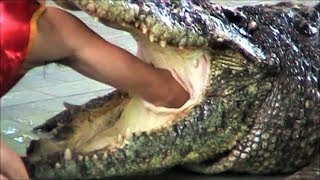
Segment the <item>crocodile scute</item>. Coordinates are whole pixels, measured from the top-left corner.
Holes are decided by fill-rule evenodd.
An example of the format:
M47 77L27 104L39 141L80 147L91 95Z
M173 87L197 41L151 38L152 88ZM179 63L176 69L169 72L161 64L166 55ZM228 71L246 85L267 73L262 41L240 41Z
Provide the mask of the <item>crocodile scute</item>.
M155 106L133 95L116 90L108 95L94 99L80 106L65 104L66 109L35 129L43 134L40 139L31 142L24 160L32 177L37 178L98 178L147 174L160 172L178 165L197 173L214 174L229 172L266 175L295 173L301 169L308 171L305 175L297 173L293 177L319 178L319 167L306 169L305 167L319 159L320 141L320 44L319 36L320 18L320 4L313 6L285 2L272 5L263 5L236 7L227 7L205 0L95 0L69 1L73 8L77 7L91 15L107 26L130 32L136 40L139 47L138 57L158 68L168 69L175 74L188 89L190 93L190 100L180 108L174 109Z

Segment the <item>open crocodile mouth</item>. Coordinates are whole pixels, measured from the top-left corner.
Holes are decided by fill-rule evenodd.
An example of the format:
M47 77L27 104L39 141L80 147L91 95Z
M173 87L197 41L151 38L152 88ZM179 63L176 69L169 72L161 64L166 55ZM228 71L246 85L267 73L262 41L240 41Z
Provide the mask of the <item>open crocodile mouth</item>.
M160 131L180 120L189 113L192 108L201 102L204 96L206 87L208 83L210 66L209 55L209 51L204 49L183 49L169 45L164 48L161 44L150 42L149 38L146 38L143 33L137 32L133 34L137 41L139 50L138 53L139 58L148 63L150 63L157 68L161 68L169 70L174 78L190 93L190 98L181 108L173 108L157 107L150 103L134 95L130 95L122 94L112 98L101 106L97 108L88 108L86 104L81 107L73 107L68 104L66 112L71 113L73 116L67 115L67 119L61 118L61 113L52 119L59 118L59 121L65 121L59 125L49 133L50 138L46 140L45 145L38 149L34 147L34 143L29 149L29 155L35 154L51 154L57 152L62 152L66 149L82 154L99 151L112 151L125 145L131 137L143 133L149 133L153 131ZM99 98L94 103L95 99L87 104L99 104Z
M242 96L248 96L250 100L254 99L256 91L255 78L258 74L252 64L248 64L247 60L236 50L225 46L214 49L208 46L208 40L194 31L186 32L183 28L172 30L163 24L164 18L156 22L151 22L149 14L144 11L143 7L136 11L137 6L116 1L91 1L79 0L78 5L94 17L98 17L102 23L110 27L130 32L136 40L138 45L138 57L147 63L151 63L155 67L169 70L174 78L189 92L190 98L181 108L173 108L157 107L134 95L116 91L104 97L96 98L81 106L67 105L67 109L49 120L43 125L36 129L47 131L40 140L32 141L27 152L28 160L38 163L48 161L52 163L59 162L56 167L60 167L60 163L71 159L82 163L82 159L104 159L114 157L122 153L119 149L127 153L125 158L113 162L129 162L141 166L148 164L137 162L135 154L143 153L149 148L144 145L152 143L158 143L149 155L145 157L157 161L162 158L166 164L158 163L164 166L186 162L200 162L215 154L222 154L232 149L246 130L241 123L235 127L224 126L229 122L222 122L230 116L231 123L233 117L241 119L236 113L247 110L248 103L240 103L248 100ZM182 151L181 158L174 159L175 152ZM183 127L190 128L184 131L184 136L179 135ZM208 133L204 136L199 135L205 128ZM218 146L216 141L223 142L223 146ZM165 33L165 28L172 32ZM214 136L213 131L219 132ZM137 159L144 159L140 155ZM104 163L110 164L111 160ZM143 21L140 16L144 16ZM219 124L217 129L215 124Z
M182 50L178 48L168 46L164 48L157 44L151 43L146 39L137 39L139 47L139 54L140 58L149 63L151 63L157 68L168 69L174 77L190 94L190 98L181 108L172 108L158 107L134 95L124 101L127 103L122 103L123 108L117 119L111 121L115 122L112 126L98 127L98 129L89 129L85 131L87 132L91 131L96 133L91 138L85 137L78 138L83 142L74 146L72 143L71 147L75 148L79 151L88 152L97 150L117 144L121 146L125 142L126 138L130 137L134 134L139 134L142 132L150 132L160 128L164 128L169 125L178 120L192 108L201 102L208 79L209 65L207 54L203 50L191 51L186 49ZM102 118L101 120L105 122L107 120ZM105 114L114 113L111 111ZM88 139L87 141L83 141L82 139ZM86 134L82 134L81 136L86 136ZM102 122L97 124L104 124Z

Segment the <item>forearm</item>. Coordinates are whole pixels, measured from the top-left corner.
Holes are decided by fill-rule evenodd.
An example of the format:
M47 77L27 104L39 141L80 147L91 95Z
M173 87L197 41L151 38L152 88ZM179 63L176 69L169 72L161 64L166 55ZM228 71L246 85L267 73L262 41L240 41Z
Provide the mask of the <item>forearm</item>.
M64 11L54 8L48 8L39 21L39 33L32 49L28 55L28 59L34 61L65 59L67 64L72 68L85 75L91 78L110 85L116 88L124 91L133 93L156 105L171 107L180 107L186 100L188 95L184 90L174 79L170 74L169 71L157 69L151 65L144 63L134 56L126 51L107 42L83 24L79 19ZM179 95L184 94L184 98L177 98L175 94Z
M10 179L29 179L26 169L22 161L18 155L19 154L17 154L6 146L6 145L2 143L2 140L0 140L0 166L1 164L0 171L0 179L2 179L1 176L3 176Z
M69 58L69 66L81 73L91 78L112 86L118 89L138 95L150 102L157 104L158 99L165 98L169 92L169 87L165 88L160 88L162 85L167 83L168 76L174 80L169 73L165 74L164 70L156 69L151 65L144 63L139 59L123 49L105 41L105 40L88 28L78 19L70 15L70 16L64 18L64 24L69 24L68 30L62 30L60 26L60 31L65 32L64 39L68 39L68 46L73 48L72 54ZM71 36L74 34L71 34L73 29L77 31L77 36Z
M124 91L141 96L144 99L156 105L162 106L164 101L169 98L169 94L173 92L171 88L169 80L173 83L177 83L171 75L169 71L155 68L150 64L147 64L143 62L136 57L126 51L111 44L106 46L104 41L100 42L94 42L95 46L88 47L77 53L70 62L70 66L76 70L94 79L105 83ZM182 104L177 105L171 105L176 108ZM96 45L102 47L97 50ZM93 41L101 41L98 39L93 39ZM170 86L165 86L168 82Z

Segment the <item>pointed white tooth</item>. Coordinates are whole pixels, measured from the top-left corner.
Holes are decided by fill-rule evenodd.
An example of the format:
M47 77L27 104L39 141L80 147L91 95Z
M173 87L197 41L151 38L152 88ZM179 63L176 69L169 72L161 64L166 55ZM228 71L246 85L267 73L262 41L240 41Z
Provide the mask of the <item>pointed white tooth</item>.
M103 159L106 160L108 157L107 153L105 152L103 155Z
M140 23L141 22L137 21L135 23L135 27L139 27Z
M63 123L59 122L57 124L58 127L62 127L63 125Z
M179 49L184 49L184 46L179 46Z
M251 30L253 30L257 28L257 23L256 22L252 20L252 22L251 20L248 24L248 28Z
M109 7L105 7L101 8L103 7L98 7L97 12L97 14L101 17L102 17L106 16L106 12L107 14L106 9ZM106 6L108 6L106 4L108 3L103 4Z
M89 3L86 7L86 9L90 12L95 11L95 5L93 3Z
M139 15L140 7L138 5L134 4L133 3L132 8L134 12L134 15L137 16Z
M147 26L150 27L154 26L155 21L155 17L152 15L148 15L145 20Z
M92 160L98 160L98 157L95 153L92 158Z
M147 34L148 30L146 26L145 28L142 29L143 33L143 34Z
M54 135L57 135L58 133L57 129L54 129L50 132Z
M144 21L146 17L146 15L142 15L144 14L140 15L139 14L139 19L140 21Z
M126 133L126 138L128 139L132 137L132 132L130 128L127 128Z
M219 38L218 37L217 42L223 42L224 41L223 38Z
M216 35L219 39L219 36L221 38L225 37L225 33L222 31L218 31L216 34Z
M85 161L89 161L89 157L87 156L85 156Z
M64 153L64 159L67 160L71 160L72 158L72 154L69 148L67 148Z
M78 155L78 160L81 161L83 160L83 156L82 155Z
M150 42L154 42L155 40L155 39L154 35L150 34L149 37Z
M135 135L138 136L140 136L142 133L142 131L138 130L136 132L135 130Z
M98 17L94 17L94 21L97 22L99 22L99 18Z
M125 24L127 23L123 22L122 21L121 26L125 27L127 25Z
M147 34L148 30L147 26L143 23L141 23L140 27L141 27L143 34Z
M56 163L55 166L55 168L60 169L61 168L61 164L60 163Z
M165 40L161 40L163 41L160 41L160 45L162 48L166 47L167 43Z
M198 60L194 60L194 63L193 61L194 65L193 63L194 67L197 68L199 65L199 61Z
M117 139L119 143L120 142L123 142L123 138L121 134L119 134Z

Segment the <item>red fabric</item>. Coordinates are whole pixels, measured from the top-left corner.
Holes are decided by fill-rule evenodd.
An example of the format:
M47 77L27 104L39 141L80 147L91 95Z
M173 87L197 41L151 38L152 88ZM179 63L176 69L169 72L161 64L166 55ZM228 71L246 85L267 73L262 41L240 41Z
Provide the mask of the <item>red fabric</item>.
M27 54L30 37L30 21L32 16L41 5L35 0L0 0L0 31L1 45L0 49L1 53L0 74L0 97L4 95L10 88L16 84L16 82L24 75L20 72L21 70L21 65Z

